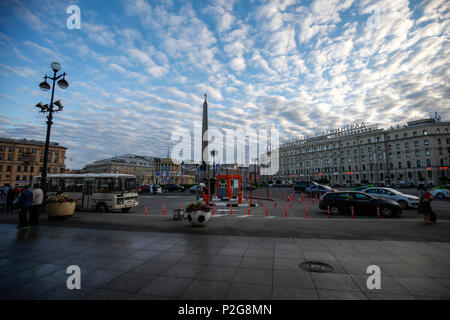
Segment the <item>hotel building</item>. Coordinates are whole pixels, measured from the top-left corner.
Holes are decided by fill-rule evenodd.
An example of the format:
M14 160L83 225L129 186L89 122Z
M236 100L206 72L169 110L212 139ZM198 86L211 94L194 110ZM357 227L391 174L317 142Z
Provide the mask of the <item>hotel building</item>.
M281 144L279 151L279 173L266 179L286 183L293 183L297 181L327 181L332 185L349 185L357 183L416 184L420 182L438 184L448 183L449 177L450 137L449 133L450 121L442 121L438 117L407 122L407 125L399 125L385 129L380 128L376 125L367 126L363 123L334 129L318 134Z

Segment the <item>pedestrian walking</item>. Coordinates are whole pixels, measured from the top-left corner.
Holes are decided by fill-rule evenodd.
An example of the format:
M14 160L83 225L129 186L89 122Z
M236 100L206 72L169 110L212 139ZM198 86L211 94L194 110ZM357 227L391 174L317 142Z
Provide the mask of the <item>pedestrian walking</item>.
M26 185L23 189L23 190L20 194L18 203L19 203L20 210L19 215L19 228L25 229L30 227L28 223L28 214L32 204L33 196L32 192L29 189L29 185Z
M44 197L43 191L40 187L38 183L33 186L32 196L33 196L31 209L30 214L30 224L33 225L38 225L39 223L39 213Z
M16 197L16 195L13 188L9 188L7 192L6 199L6 212L8 213L12 213L13 211L13 203Z
M424 216L424 224L426 225L430 225L431 221L436 222L436 216L431 207L431 202L433 198L431 194L427 189L424 184L420 184L418 187L419 197L419 201L418 212L423 214Z

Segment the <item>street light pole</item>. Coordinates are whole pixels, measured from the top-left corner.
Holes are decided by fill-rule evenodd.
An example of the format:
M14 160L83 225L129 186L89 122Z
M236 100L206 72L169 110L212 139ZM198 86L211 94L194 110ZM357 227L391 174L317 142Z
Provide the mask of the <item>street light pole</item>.
M53 117L53 113L64 110L60 100L54 102L55 83L59 78L58 85L61 89L66 89L69 84L65 79L66 73L61 74L57 77L57 72L61 69L61 65L56 62L51 63L51 67L54 73L53 77L49 77L45 74L44 80L39 86L43 91L47 91L50 89L50 85L47 83L47 79L52 80L52 91L51 96L50 105L43 105L40 101L35 107L41 108L40 112L44 113L48 113L47 118L47 128L45 145L44 154L44 159L43 168L41 176L42 189L44 194L44 199L46 198L48 189L47 178L48 157L50 141L51 128ZM53 109L55 104L59 109Z

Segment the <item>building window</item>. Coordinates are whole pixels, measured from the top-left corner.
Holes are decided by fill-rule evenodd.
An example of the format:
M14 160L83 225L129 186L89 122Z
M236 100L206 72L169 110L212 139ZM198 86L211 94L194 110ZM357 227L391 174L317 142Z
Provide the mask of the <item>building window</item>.
M438 129L440 128L436 129L436 134L440 134L440 129Z
M402 162L398 162L398 168L401 169L402 169Z
M17 166L17 170L15 171L20 172L21 172L21 166ZM19 178L19 180L20 180L20 179Z
M400 149L400 144L396 144L396 149Z
M399 139L399 135L397 135L399 134L395 135L395 140L398 140Z
M400 159L401 157L401 152L397 152L397 158Z
M416 149L415 152L415 156L418 157L420 156L420 151Z
M406 133L404 133L404 138L407 138L408 136L408 134Z
M409 148L409 142L405 142L405 148Z
M430 159L426 159L427 167L431 167L432 166L431 161Z
M423 130L423 135L426 136L427 134L427 130Z
M392 153L389 153L388 155L389 159L392 159Z
M407 168L411 168L411 161L407 161Z
M425 152L426 155L430 155L430 150L431 149L427 148L426 147Z
M406 157L409 158L410 156L410 151L408 150L406 150Z
M428 145L429 143L430 142L426 139L425 141L424 139L424 145Z
M417 160L416 165L417 163L417 168L420 168L421 166L421 161L419 160Z

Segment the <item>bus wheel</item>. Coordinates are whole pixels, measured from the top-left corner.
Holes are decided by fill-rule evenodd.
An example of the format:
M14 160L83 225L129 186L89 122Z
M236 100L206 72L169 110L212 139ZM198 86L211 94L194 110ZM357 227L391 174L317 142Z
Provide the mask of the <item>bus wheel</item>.
M107 206L103 203L100 203L96 205L96 211L101 213L105 213L108 212Z
M121 212L125 213L130 211L131 208L123 208L122 207Z

